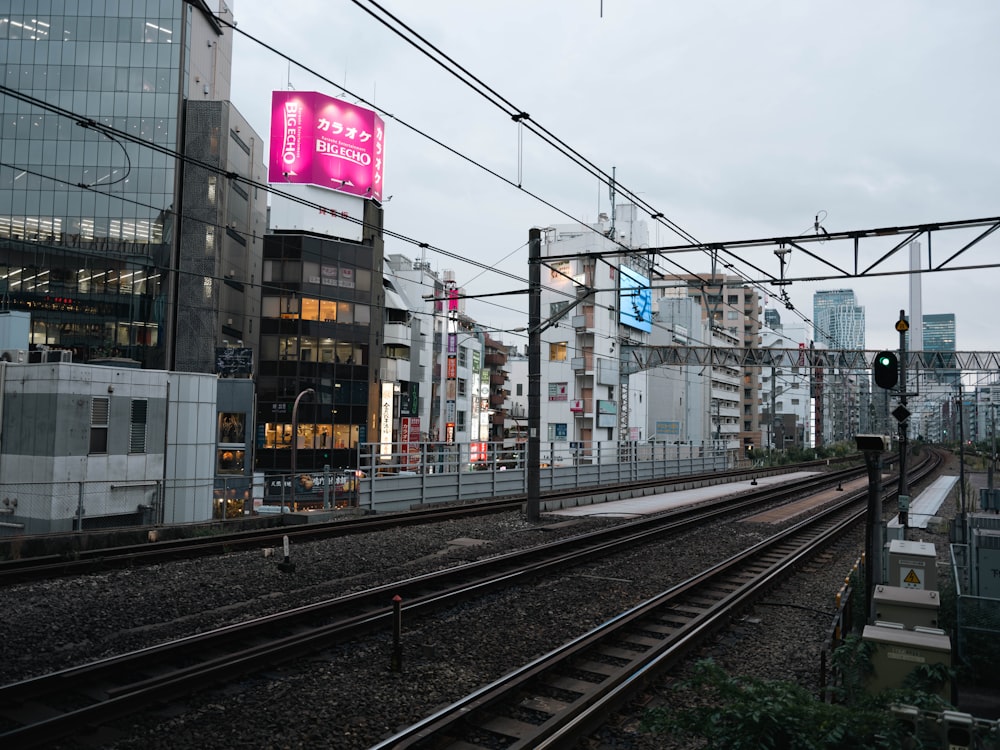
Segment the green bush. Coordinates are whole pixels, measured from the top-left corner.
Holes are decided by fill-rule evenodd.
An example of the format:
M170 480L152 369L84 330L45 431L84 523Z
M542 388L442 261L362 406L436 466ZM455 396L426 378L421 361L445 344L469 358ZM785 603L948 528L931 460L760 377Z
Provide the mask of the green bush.
M667 737L686 746L725 748L729 750L879 750L939 747L933 726L916 729L899 719L889 708L894 704L911 705L923 710L941 710L944 706L931 691L947 674L938 668L916 669L904 688L871 696L863 689L867 671L866 644L853 635L839 657L839 667L846 671L837 695L841 702L831 704L820 701L796 684L748 677L732 677L710 659L696 663L691 678L674 684L669 690L683 693L683 708L653 708L646 712L641 723L642 731Z

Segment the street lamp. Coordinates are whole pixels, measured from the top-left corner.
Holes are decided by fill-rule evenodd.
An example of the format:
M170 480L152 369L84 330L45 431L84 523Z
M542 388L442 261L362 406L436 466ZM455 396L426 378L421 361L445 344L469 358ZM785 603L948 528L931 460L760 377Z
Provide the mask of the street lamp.
M315 396L315 391L311 388L307 388L300 392L294 401L292 413L292 437L291 460L291 490L290 494L292 510L295 510L297 473L296 474L297 454L297 450L298 410L301 399L307 395Z

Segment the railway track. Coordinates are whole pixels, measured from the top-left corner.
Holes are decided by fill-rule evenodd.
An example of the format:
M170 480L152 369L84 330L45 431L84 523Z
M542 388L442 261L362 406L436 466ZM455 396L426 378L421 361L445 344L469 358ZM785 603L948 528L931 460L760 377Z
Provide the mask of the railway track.
M724 498L538 547L453 568L204 633L32 679L0 687L0 713L10 726L0 737L6 747L35 747L50 743L85 726L97 726L146 707L246 673L342 642L373 630L388 630L393 623L393 597L399 596L407 619L464 601L500 587L516 585L542 575L672 535L714 519L746 513L828 486L835 486L844 479L840 472L771 489L761 489L738 498Z
M834 504L656 596L378 744L370 750L470 750L501 747L507 750L552 750L576 747L579 741L600 727L609 715L690 654L699 643L725 627L736 613L748 607L790 572L864 519L867 508L867 489ZM916 482L938 464L929 460L912 474ZM896 494L889 489L882 494L883 501Z
M454 518L505 512L518 509L525 501L525 496L511 496L477 503L426 508L400 513L343 518L330 522L216 534L210 536L159 541L96 549L80 549L64 554L29 557L0 561L0 586L35 580L194 558L248 549L281 546L286 535L293 544L351 535L375 532L382 529L442 522ZM741 470L632 483L628 486L586 487L570 492L546 492L541 499L550 502L592 494L596 491L646 493L680 484L724 478L736 479L751 476L747 471ZM782 471L813 468L826 462L810 462L799 466L782 467ZM756 471L753 476L763 476L768 472Z

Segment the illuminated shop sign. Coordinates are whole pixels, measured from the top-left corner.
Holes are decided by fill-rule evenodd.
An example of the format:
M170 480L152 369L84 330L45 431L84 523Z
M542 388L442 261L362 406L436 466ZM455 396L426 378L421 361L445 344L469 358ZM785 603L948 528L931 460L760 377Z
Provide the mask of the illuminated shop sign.
M275 91L272 95L272 112L268 180L272 183L311 184L366 198L382 201L384 165L384 122L375 112L317 92Z

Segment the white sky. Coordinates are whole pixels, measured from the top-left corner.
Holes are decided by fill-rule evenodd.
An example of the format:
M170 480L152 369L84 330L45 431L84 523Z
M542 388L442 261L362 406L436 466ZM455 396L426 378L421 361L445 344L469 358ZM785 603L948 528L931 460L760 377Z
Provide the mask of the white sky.
M379 0L384 7L532 120L621 184L702 243L811 234L817 213L829 233L1000 216L1000 43L1000 4L992 0L843 0L836 2L696 0ZM264 138L268 137L270 92L291 85L373 105L386 113L385 229L447 251L426 256L439 272L450 268L469 295L526 288L528 228L588 220L609 209L608 189L526 128L519 158L519 126L364 11L381 12L365 0L232 0L238 28L331 81L325 82L237 33L235 37L232 102ZM1000 268L923 274L923 313L956 313L958 350L999 350L993 309L1000 292ZM810 319L816 289L852 288L867 312L867 349L897 347L896 319L909 305L907 275L794 283L787 290L793 305ZM527 297L467 302L468 313L488 326L524 326ZM1000 264L1000 235L959 256L956 265ZM953 232L934 235L933 258L938 264L975 235ZM793 277L829 275L830 268L793 250L787 272ZM808 249L846 270L855 267L852 247L811 244ZM753 264L777 277L778 262L769 247L746 255ZM650 222L653 246L684 244L686 240ZM675 258L692 272L709 273L708 258L693 254ZM419 258L417 246L388 238L385 251ZM862 268L877 260L898 238L863 251ZM466 257L515 275L516 280L460 261ZM472 160L540 197L541 202L468 161ZM779 306L784 323L801 325L801 319ZM905 268L903 256L885 266L889 271Z

